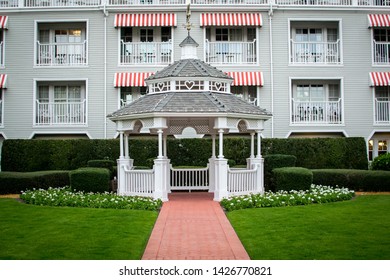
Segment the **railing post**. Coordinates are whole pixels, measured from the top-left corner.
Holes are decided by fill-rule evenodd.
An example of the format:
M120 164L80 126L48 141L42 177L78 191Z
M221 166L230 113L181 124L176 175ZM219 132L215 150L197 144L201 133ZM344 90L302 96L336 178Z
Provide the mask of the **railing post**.
M214 186L215 184L214 199L216 201L220 201L224 198L227 198L229 195L227 188L228 178L228 168L227 159L223 158L218 158L214 160L215 171Z
M158 158L154 160L154 188L153 197L156 199L160 199L163 201L168 201L169 178L169 162L171 162L167 159Z

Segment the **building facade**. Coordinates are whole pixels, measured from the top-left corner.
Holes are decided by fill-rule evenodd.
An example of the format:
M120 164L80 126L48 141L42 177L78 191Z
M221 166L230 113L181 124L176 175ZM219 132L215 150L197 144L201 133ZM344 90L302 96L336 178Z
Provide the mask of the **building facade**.
M265 124L263 137L364 137L367 141L369 159L387 151L390 140L390 2L386 0L191 0L191 35L199 44L197 57L234 77L231 92L273 113L273 118ZM105 117L109 114L148 92L143 79L181 58L179 43L186 37L186 0L1 0L0 6L0 139L26 139L62 137L112 138L117 136L114 124Z

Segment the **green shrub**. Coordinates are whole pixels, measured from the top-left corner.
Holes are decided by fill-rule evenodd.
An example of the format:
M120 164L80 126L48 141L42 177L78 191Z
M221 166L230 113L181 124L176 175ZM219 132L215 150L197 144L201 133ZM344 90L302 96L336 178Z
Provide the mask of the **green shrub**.
M63 187L69 185L69 171L40 171L38 172L0 172L0 194L16 194L26 190L37 189L47 189L50 187L56 188L59 187Z
M276 168L287 167L294 167L297 160L295 156L291 155L273 154L268 155L264 156L264 186L266 191L275 191L274 179L273 175L272 170Z
M277 168L273 169L274 178L275 182L275 190L278 191L305 190L309 190L312 184L313 180L313 176L312 172L308 169L300 167L284 167L282 168Z
M371 165L372 170L383 170L390 171L390 153L385 153L387 154L383 154L375 158L374 159Z
M105 192L110 190L110 173L108 169L104 168L87 167L85 168L81 168L74 170L70 172L70 185L73 190L89 192Z
M87 163L89 168L90 167L107 168L110 172L110 179L113 179L116 175L114 172L114 167L113 169L115 162L112 160L89 160Z
M357 170L347 169L313 169L313 183L320 185L335 186L344 187L358 191L390 191L390 171Z

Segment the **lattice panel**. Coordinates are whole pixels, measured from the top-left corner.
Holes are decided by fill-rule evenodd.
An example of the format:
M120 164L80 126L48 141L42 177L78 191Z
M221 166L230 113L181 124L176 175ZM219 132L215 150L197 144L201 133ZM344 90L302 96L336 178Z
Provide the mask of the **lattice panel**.
M199 135L200 134L206 134L210 133L209 121L207 120L193 120L189 119L191 120L171 120L169 123L169 134L174 134L179 135L177 134L182 134L183 129L187 127L193 127Z

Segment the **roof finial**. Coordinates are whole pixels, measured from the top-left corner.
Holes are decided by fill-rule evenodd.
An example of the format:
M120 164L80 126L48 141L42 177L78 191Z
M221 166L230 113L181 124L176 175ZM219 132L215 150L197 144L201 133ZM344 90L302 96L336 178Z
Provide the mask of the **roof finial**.
M190 6L191 0L186 0L187 9L186 14L186 22L185 26L188 32L188 35L190 35L190 32L192 25L190 22L191 13Z

